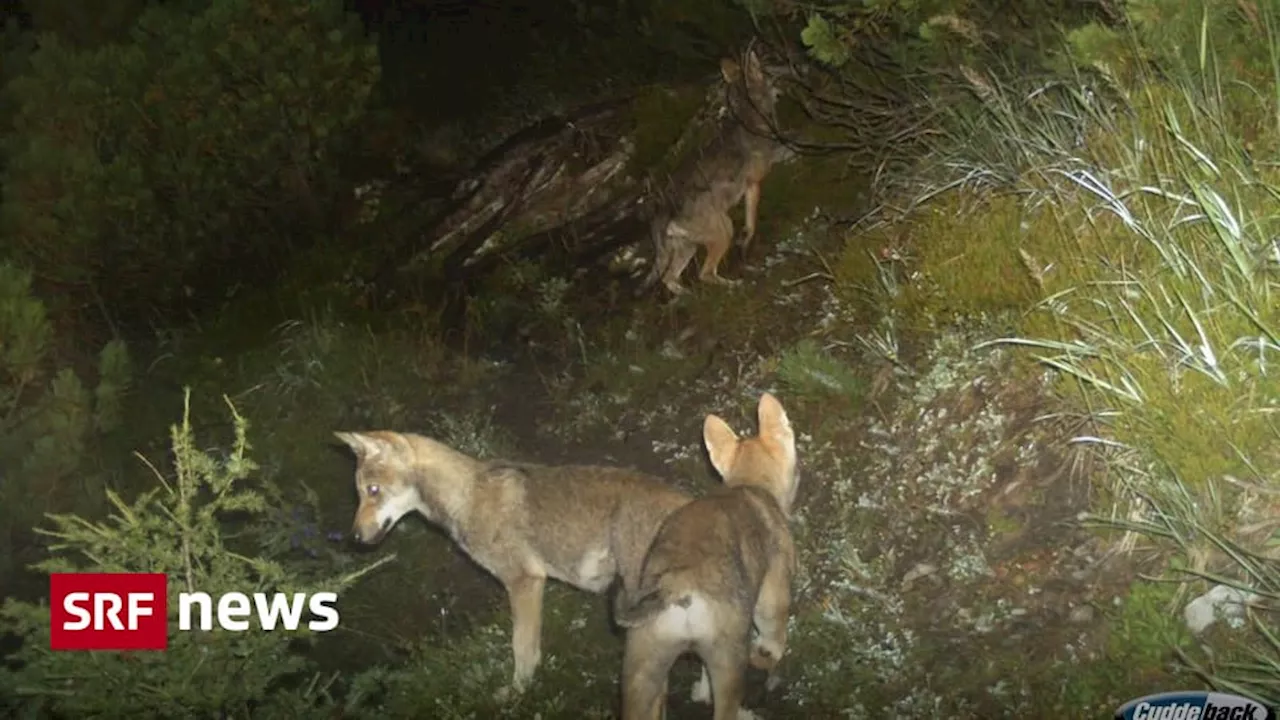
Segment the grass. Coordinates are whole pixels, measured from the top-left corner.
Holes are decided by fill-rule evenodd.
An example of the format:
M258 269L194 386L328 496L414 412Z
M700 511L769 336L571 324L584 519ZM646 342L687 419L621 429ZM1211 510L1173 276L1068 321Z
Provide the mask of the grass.
M1233 109L1246 96L1262 117L1276 117L1275 80L1251 87L1206 44L1200 47L1201 68L1171 78L1137 77L1121 94L1123 112L1108 109L1081 88L1048 92L970 75L988 132L945 147L939 162L966 170L959 188L944 196L929 191L934 209L921 209L913 222L931 229L915 260L925 281L915 299L931 317L933 307L1024 311L1011 332L985 345L1015 345L1055 371L1059 396L1084 420L1077 442L1094 447L1113 469L1094 509L1097 524L1122 530L1120 548L1150 550L1171 558L1184 600L1218 582L1241 586L1273 602L1279 483L1275 472L1276 332L1274 233L1278 217L1274 166L1256 161L1246 147L1272 145L1279 130ZM1249 664L1206 666L1191 660L1208 683L1275 700L1274 686L1256 679L1277 668L1273 612L1264 608L1252 615L1255 645ZM953 127L969 130L979 121L956 112ZM1275 38L1268 33L1266 45L1275 55ZM972 211L975 195L983 207L979 216ZM980 216L984 235L973 238ZM1000 193L987 186L999 178ZM1236 671L1253 679L1236 681Z

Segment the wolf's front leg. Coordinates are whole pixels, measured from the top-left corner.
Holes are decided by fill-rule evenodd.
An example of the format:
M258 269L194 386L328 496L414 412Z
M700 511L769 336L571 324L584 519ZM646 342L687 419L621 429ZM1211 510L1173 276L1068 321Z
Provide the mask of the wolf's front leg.
M531 681L541 658L540 642L543 596L546 576L525 574L506 583L512 612L513 626L512 644L514 664L512 685L499 691L497 700L505 701L523 692Z

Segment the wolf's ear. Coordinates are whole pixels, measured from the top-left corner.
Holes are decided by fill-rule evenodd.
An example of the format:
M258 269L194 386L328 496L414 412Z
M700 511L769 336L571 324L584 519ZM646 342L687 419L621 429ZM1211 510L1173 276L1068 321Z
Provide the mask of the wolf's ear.
M746 72L755 77L761 77L763 73L760 59L754 47L748 50L745 60L746 64Z
M737 62L730 58L723 58L721 61L721 69L724 80L729 83L737 82L741 72L741 68Z
M351 449L358 459L363 460L377 455L380 448L380 444L372 438L360 433L352 432L343 432L337 431L333 434Z
M732 468L734 457L738 448L739 440L737 435L727 423L716 415L712 414L707 416L704 422L704 441L710 460L722 479L727 479Z
M794 459L796 454L794 431L787 415L780 402L771 394L766 392L761 396L758 406L758 413L759 435L770 443L784 452L788 458Z

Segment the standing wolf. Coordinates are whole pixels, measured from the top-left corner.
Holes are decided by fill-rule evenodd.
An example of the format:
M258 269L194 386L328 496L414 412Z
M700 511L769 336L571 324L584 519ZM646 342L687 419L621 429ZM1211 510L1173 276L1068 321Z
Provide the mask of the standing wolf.
M552 466L479 460L421 435L383 431L334 433L357 457L355 482L359 501L352 532L355 541L376 545L402 516L416 510L443 529L475 561L504 584L512 610L514 671L511 689L520 693L531 679L541 657L540 641L544 585L548 576L593 593L602 593L620 576L625 587L635 587L644 555L664 517L693 498L655 477L632 470L599 466Z
M728 58L721 60L721 71L727 87L728 116L721 119L714 139L681 166L670 179L670 191L659 196L649 228L655 249L654 261L640 291L646 292L660 279L674 295L687 293L679 278L694 256L699 245L707 249L700 273L700 281L726 285L737 284L718 275L718 266L733 243L734 226L728 212L745 198L745 228L741 244L745 252L755 234L761 183L774 163L789 157L788 149L775 139L777 89L766 76L754 49L747 51L743 64Z
M645 558L638 585L627 586L615 599L615 618L627 631L622 680L622 720L657 720L664 715L669 671L677 657L691 650L704 662L704 681L709 673L716 720L736 720L743 700L747 665L772 671L785 651L791 582L797 560L788 520L797 487L797 459L793 429L779 401L766 392L758 404L759 435L741 440L721 418L709 414L704 422L704 441L713 464L722 477L725 486L676 510L664 521ZM752 624L760 635L752 648Z

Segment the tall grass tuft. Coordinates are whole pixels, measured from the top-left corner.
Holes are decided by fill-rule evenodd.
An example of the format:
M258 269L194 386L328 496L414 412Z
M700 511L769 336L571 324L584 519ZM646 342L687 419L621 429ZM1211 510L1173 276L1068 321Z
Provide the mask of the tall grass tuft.
M1042 81L1013 81L961 69L974 100L947 108L949 134L936 140L931 157L933 185L920 189L918 203L958 189L1016 198L1023 211L1016 231L995 231L987 241L1022 261L1035 281L1039 301L1019 320L1016 332L991 342L1023 347L1058 375L1057 389L1089 419L1088 430L1074 440L1092 446L1108 460L1110 470L1093 523L1116 531L1122 550L1143 546L1167 553L1171 575L1184 583L1184 595L1198 594L1214 583L1237 587L1251 596L1252 642L1207 639L1207 658L1182 657L1213 686L1274 703L1280 698L1280 644L1275 626L1280 597L1280 347L1280 308L1274 295L1280 265L1280 190L1274 149L1280 148L1280 65L1274 19L1266 7L1239 14L1179 10L1185 42L1170 41L1174 28L1151 32L1165 2L1134 2L1128 34L1093 26L1070 36L1069 72ZM1239 43L1259 45L1253 53L1242 52Z

